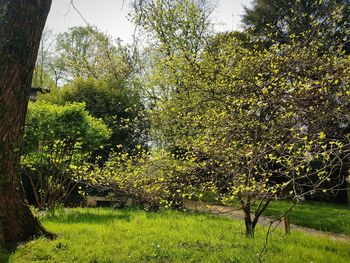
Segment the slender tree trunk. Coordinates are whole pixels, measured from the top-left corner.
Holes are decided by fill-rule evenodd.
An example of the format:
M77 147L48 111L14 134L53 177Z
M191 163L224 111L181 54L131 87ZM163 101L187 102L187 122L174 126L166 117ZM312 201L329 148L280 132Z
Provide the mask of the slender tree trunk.
M40 224L30 211L28 206L24 201L24 196L19 178L19 167L21 142L33 72L42 33L51 4L51 0L0 0L0 121L0 245L9 245L28 240L35 236L43 235L49 237L53 237L53 235L46 231Z
M254 239L255 230L255 226L254 228L252 222L249 222L245 221L246 231L246 237L249 238Z
M255 229L255 225L253 221L251 220L251 216L250 212L251 212L250 206L245 206L243 210L244 210L245 218L246 235L247 238L254 238Z

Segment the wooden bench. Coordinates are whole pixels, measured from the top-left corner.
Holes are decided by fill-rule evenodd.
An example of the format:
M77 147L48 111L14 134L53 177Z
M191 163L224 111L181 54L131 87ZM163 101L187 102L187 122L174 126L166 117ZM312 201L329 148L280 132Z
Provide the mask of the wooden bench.
M91 196L86 196L85 199L85 203L87 207L95 207L99 205L97 204L103 204L101 203L107 204L115 202L117 202L119 201L115 198L111 197L107 197Z

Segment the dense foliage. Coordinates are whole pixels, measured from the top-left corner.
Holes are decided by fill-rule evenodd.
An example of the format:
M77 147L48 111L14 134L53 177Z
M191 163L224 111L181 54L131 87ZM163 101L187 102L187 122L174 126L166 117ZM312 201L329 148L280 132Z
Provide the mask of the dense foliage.
M139 93L134 86L120 83L116 80L112 78L108 79L96 79L92 78L84 79L78 78L62 88L58 88L54 89L49 93L38 96L38 101L44 101L59 105L65 105L66 103L81 102L85 103L87 111L93 116L97 118L101 118L104 122L111 130L112 134L108 142L108 148L115 148L116 145L123 144L126 148L130 149L134 148L137 144L146 145L147 125L145 120L144 109Z
M329 30L322 32L327 36L322 40L329 45L344 45L344 50L350 51L348 35L347 30L350 25L350 2L347 0L322 0L318 1L306 0L298 0L294 1L284 0L254 0L250 7L245 7L245 13L242 20L245 26L246 31L251 35L260 40L266 45L270 45L275 42L284 43L289 43L292 36L299 36L312 31L316 33L321 25L329 25ZM327 18L335 9L339 18L330 22Z
M84 27L74 27L54 38L48 33L44 35L37 64L37 69L33 85L45 88L45 94L38 94L38 100L53 103L59 105L76 102L84 102L89 113L96 118L101 118L113 132L108 144L108 149L113 148L119 144L123 144L130 150L138 144L146 145L147 123L144 111L143 101L140 95L140 81L133 77L136 71L134 64L134 59L128 46L124 46L119 39L114 41L111 37L90 26ZM50 84L54 78L57 87Z
M89 161L90 153L102 146L107 141L111 134L111 132L102 120L94 118L85 110L85 105L81 103L69 104L62 106L37 102L29 105L23 142L23 153L22 160L23 180L30 186L27 190L27 194L33 194L36 205L40 208L54 208L59 202L63 202L74 189L81 178L75 177L73 172L85 163Z

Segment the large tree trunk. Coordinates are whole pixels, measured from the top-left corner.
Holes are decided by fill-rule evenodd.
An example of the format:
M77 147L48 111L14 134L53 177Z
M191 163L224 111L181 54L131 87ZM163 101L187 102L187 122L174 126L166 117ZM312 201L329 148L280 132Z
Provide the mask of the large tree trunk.
M24 196L20 185L19 174L20 151L21 141L27 107L33 72L42 33L51 4L51 0L0 0L0 245L15 244L22 241L26 241L35 236L44 235L48 237L52 237L52 235L42 228L40 224L30 211L28 206L24 201Z

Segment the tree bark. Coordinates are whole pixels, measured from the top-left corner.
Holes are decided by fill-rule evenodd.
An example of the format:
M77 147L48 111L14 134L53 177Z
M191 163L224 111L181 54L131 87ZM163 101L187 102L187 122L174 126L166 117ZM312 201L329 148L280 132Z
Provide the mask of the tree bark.
M24 196L19 178L19 170L21 142L33 72L42 33L51 4L51 0L0 0L0 114L0 245L9 245L28 240L36 236L43 235L50 238L54 236L46 231L40 224L30 211L28 206L24 200Z
M250 205L246 205L243 209L245 217L244 220L245 218L246 235L247 238L254 238L255 229L255 225L251 219L251 213Z

